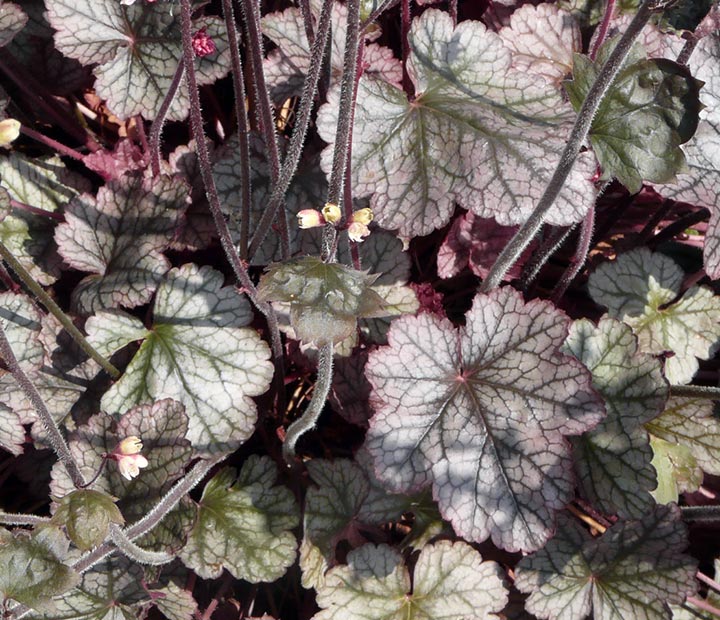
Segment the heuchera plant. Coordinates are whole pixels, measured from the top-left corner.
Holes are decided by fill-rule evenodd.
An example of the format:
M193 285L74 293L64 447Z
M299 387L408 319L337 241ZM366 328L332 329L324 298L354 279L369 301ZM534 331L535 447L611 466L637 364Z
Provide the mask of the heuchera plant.
M0 524L0 615L6 619L58 620L264 618L268 620L667 619L720 618L720 420L713 403L719 399L720 294L720 6L707 0L248 0L0 0Z

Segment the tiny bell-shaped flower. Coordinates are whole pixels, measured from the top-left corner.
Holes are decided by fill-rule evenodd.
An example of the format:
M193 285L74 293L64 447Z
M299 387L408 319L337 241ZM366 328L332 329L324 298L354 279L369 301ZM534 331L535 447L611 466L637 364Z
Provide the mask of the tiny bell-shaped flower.
M366 224L359 222L353 221L348 228L348 235L350 240L357 243L361 242L370 234L370 230Z
M374 217L372 210L369 208L364 208L357 211L353 212L352 217L352 222L356 223L360 223L366 226L372 221L373 221Z
M193 50L196 56L201 58L215 53L217 49L213 40L206 32L206 28L204 27L192 35L192 44Z
M299 211L297 215L299 228L306 229L324 226L326 222L322 214L318 211L314 209L304 209Z
M15 119L10 118L0 121L0 147L7 147L19 136L21 124Z
M126 479L130 480L139 475L140 469L148 466L148 460L140 453L143 446L142 442L138 436L129 436L120 442L110 456L112 458L118 462L118 467L120 472Z
M322 210L322 213L326 221L332 224L335 224L340 221L342 217L342 213L338 205L331 203L326 203Z

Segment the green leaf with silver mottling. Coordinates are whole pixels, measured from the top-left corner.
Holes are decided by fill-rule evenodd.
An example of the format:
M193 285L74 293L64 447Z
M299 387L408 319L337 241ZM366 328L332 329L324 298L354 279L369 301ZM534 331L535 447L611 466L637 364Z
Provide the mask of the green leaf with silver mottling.
M675 353L665 361L665 376L671 384L685 384L690 382L698 368L697 358L708 359L714 352L720 339L720 299L707 287L694 286L685 292L679 300L672 303L680 294L683 272L671 258L659 253L652 253L646 248L640 248L621 255L614 261L601 264L589 278L588 287L591 296L597 303L608 307L610 316L621 319L631 327L636 335L642 352L657 355L669 352Z
M252 583L271 582L281 577L295 560L298 542L291 530L299 523L299 513L291 491L285 487L275 485L277 474L276 466L270 457L249 456L236 479L236 471L228 468L221 471L207 483L198 505L196 522L180 555L183 562L203 578L219 577L224 567L235 577Z
M680 602L696 592L695 573L698 563L683 552L688 545L687 531L677 506L657 506L653 511L634 521L619 520L602 537L593 539L574 522L565 517L560 524L556 536L541 550L521 560L517 568L515 586L521 591L530 595L526 602L526 609L540 619L563 620L579 620L592 612L594 620L668 620L667 605Z
M140 321L124 314L102 311L89 319L86 326L90 341L105 353L135 336L144 337L143 343L119 380L103 395L102 408L110 413L121 413L134 404L147 403L163 398L172 398L184 404L189 420L188 438L196 449L203 453L232 452L253 433L258 410L250 397L262 394L269 388L273 370L269 348L254 329L247 327L253 316L248 303L233 287L223 287L223 275L207 266L203 267L188 264L170 271L158 290L155 299L152 328L145 331Z
M349 553L346 566L340 566L330 570L323 585L318 588L317 603L323 609L311 620L456 620L460 618L491 618L504 607L507 600L507 591L503 583L501 568L494 562L483 562L480 554L467 543L442 541L423 548L414 567L412 578L399 553L386 545L366 545Z
M668 394L668 387L662 375L660 361L638 351L637 340L628 326L612 318L603 318L596 328L589 320L576 321L572 327L564 348L580 360L592 373L594 388L603 396L608 415L595 427L577 438L572 438L575 465L582 495L601 511L629 518L638 518L655 504L649 492L656 487L656 475L650 463L652 456L647 432L641 425L658 415L665 404Z

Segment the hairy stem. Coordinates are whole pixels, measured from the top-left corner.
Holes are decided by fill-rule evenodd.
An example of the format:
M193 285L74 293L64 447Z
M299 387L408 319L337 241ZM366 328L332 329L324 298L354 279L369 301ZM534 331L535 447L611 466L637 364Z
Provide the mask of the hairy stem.
M699 398L711 400L720 400L720 387L689 385L680 385L678 386L670 386L670 395L676 397Z
M149 148L151 160L151 168L152 174L156 177L160 175L161 148L160 144L163 126L165 122L167 114L174 100L182 80L184 72L184 61L182 57L179 62L171 83L161 105L156 117L151 126L149 137Z
M567 228L553 231L532 256L528 263L524 267L520 279L520 288L526 292L530 285L535 279L542 268L554 253L559 250L566 241L570 235L575 230L576 224Z
M58 426L49 411L37 389L22 369L14 353L5 333L2 323L0 323L0 353L14 378L28 399L32 404L41 422L47 433L48 440L57 456L66 469L75 487L82 488L86 482L76 462L72 456L68 446Z
M713 505L709 506L681 506L680 509L684 520L689 521L701 521L720 522L720 505Z
M297 111L296 120L281 173L277 183L273 188L268 204L257 226L250 245L249 255L253 256L263 242L278 211L283 204L288 189L297 170L306 137L318 83L325 56L326 45L329 39L333 0L324 0L321 10L311 51L310 65L304 81L299 107Z
M148 565L162 565L170 562L176 557L172 554L145 550L131 541L123 530L117 524L110 524L110 538L119 550L129 558L141 564Z
M651 16L655 4L654 0L645 0L600 71L582 105L557 167L535 209L501 253L480 288L481 292L487 292L498 286L507 272L512 266L537 233L544 222L546 216L563 187L590 129L593 118L617 74L621 68L632 45Z
M609 26L613 16L616 0L607 0L605 10L602 21L598 28L597 34L592 48L589 54L590 59L595 60L600 48L606 39Z
M251 202L251 178L249 132L249 122L245 103L246 99L242 62L239 51L239 40L232 3L232 0L222 0L223 13L228 35L231 55L235 113L237 125L238 147L240 166L241 203L239 252L242 260L248 260L248 248Z
M319 348L318 374L311 401L303 415L288 427L283 447L283 456L288 465L292 465L295 457L295 450L297 442L302 435L314 428L325 404L331 386L333 373L333 343L328 343Z
M595 222L595 208L593 205L586 215L581 225L577 249L569 265L552 291L550 299L556 306L570 285L584 265L591 247Z
M0 524L6 525L27 526L34 526L49 523L51 519L48 517L43 517L34 515L14 513L0 513Z
M118 379L121 375L120 371L106 359L89 343L85 337L57 304L34 279L31 275L13 255L7 247L0 241L0 256L44 306L60 323L86 354L95 361L114 379Z
M239 258L222 211L212 170L206 138L204 130L193 60L190 0L180 0L183 51L189 90L191 127L196 146L199 167L210 209L223 249L238 280L253 303L266 318L268 325L275 366L275 379L281 405L284 399L284 353L276 314L269 304L258 299L257 290L247 271L245 264Z

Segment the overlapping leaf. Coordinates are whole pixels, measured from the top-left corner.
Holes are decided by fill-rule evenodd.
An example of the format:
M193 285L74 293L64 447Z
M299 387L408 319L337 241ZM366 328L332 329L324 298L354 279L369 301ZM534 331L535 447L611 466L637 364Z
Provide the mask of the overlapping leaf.
M563 507L573 494L572 461L564 435L578 435L600 421L604 414L603 405L591 386L589 373L577 360L557 352L567 333L569 319L546 302L524 303L519 293L505 287L477 297L462 329L456 331L449 322L428 314L395 320L389 334L390 345L371 354L366 373L374 389L376 413L371 421L366 444L373 457L378 476L394 490L403 492L430 484L443 516L468 540L481 541L491 536L496 545L509 550L540 548L553 532L554 511Z
M426 234L448 222L456 202L483 217L493 217L501 224L517 224L527 219L556 165L573 116L556 87L530 74L512 69L512 52L503 45L502 39L478 22L464 21L454 29L450 16L437 10L429 10L413 22L409 38L411 49L410 70L417 95L411 103L401 90L378 80L362 79L359 84L352 145L353 190L356 196L372 195L371 205L381 226L411 237ZM591 157L583 154L548 216L548 221L559 225L579 221L592 203L594 192L590 179L594 168ZM329 102L319 110L318 127L322 139L333 142L337 124L338 94L336 89L329 94ZM333 148L329 146L323 153L323 168L329 171Z
M711 212L710 222L706 235L704 251L705 269L709 276L715 279L720 277L720 220L717 206L720 195L720 61L720 35L716 33L701 39L691 57L688 64L694 76L704 82L700 95L701 102L705 107L700 113L700 122L694 138L683 147L688 167L688 172L678 175L677 182L658 188L664 196L709 208Z
M683 552L687 545L687 533L677 507L659 506L638 521L620 521L599 539L591 539L576 523L563 519L554 538L540 551L519 562L515 584L521 591L530 594L526 604L527 610L539 618L557 620L578 620L592 613L595 620L664 620L668 618L667 604L681 602L696 591L694 576L697 562Z
M161 252L170 244L187 203L188 193L184 184L176 178L160 177L154 180L125 176L100 188L96 197L85 194L74 199L66 208L65 221L57 227L55 235L60 253L68 264L77 269L95 274L84 278L73 292L73 301L81 312L88 314L103 309L121 306L130 308L146 303L151 297L170 265Z
M90 185L84 178L67 170L60 157L29 159L14 153L7 157L0 157L0 182L14 200L41 210L38 214L15 208L0 224L0 239L39 283L45 285L53 284L59 274L59 258L52 240L53 220L42 215L42 211L54 212L61 209L80 192L90 190Z
M692 77L687 67L665 59L645 59L641 53L634 53L619 72L593 120L589 136L593 148L604 171L605 178L615 177L633 193L639 192L644 180L659 183L671 181L685 167L685 157L679 146L691 138L697 129L700 104L698 94L700 83ZM574 107L578 111L617 41L612 39L602 47L595 62L580 54L575 57L572 81L565 85Z
M118 498L118 506L127 524L132 524L147 513L182 474L192 455L192 449L186 437L188 422L182 405L176 401L165 399L151 404L134 406L115 423L113 417L101 412L93 417L87 424L72 432L69 437L70 449L86 479L93 479L103 463L103 455L112 452L120 441L130 436L138 436L143 442L142 454L148 459L148 464L135 479L127 480L122 476L116 463L108 463L92 488ZM183 528L189 528L193 520L187 505L183 505L150 534L137 540L137 544L163 548L177 549L184 540ZM64 468L58 464L53 468L52 495L59 498L71 492L74 488Z
M300 95L305 78L310 66L311 51L300 8L291 7L282 12L268 14L262 18L263 34L273 41L278 47L269 54L264 64L267 82L274 100L280 102L288 98ZM363 50L363 61L365 65L363 73L399 86L402 79L402 69L400 61L394 58L392 50L370 42ZM344 4L336 3L332 6L331 21L332 25L330 55L331 84L339 84L342 74L346 35L347 9ZM380 34L377 29L373 31L374 39Z
M677 503L681 493L697 491L703 481L703 474L690 450L684 445L673 443L651 436L650 443L653 453L652 465L657 473L657 487L652 493L657 503L662 504L673 502Z
M347 565L334 568L328 573L325 584L318 589L317 603L323 609L312 620L450 620L458 618L491 618L504 607L508 594L503 584L500 567L493 562L483 562L480 554L464 542L442 541L423 549L415 565L412 578L399 553L386 545L366 545L348 554Z
M79 576L58 557L56 540L60 532L50 528L45 531L41 530L31 537L25 532L19 532L16 537L5 529L0 530L0 593L4 599L13 599L36 610L49 611L53 609L52 597L70 589L78 582Z
M182 54L179 10L174 11L165 3L136 2L130 6L124 6L120 2L85 0L46 0L49 22L56 29L55 44L58 50L86 65L95 65L96 91L115 115L122 120L141 113L148 120L154 119L170 86ZM203 17L193 21L193 32L205 28L218 50L209 56L194 59L199 84L209 84L226 74L229 69L230 52L224 27L219 18ZM187 116L189 105L186 82L183 80L168 112L168 119L181 120Z
M609 318L603 318L597 327L587 320L578 321L574 323L565 346L566 351L576 356L592 373L593 385L604 398L608 415L592 430L573 440L574 458L582 493L594 506L607 513L618 514L627 518L638 518L655 504L649 492L656 487L656 474L651 464L652 453L647 432L642 426L661 412L667 398L668 391L659 360L638 352L637 342L628 326Z
M224 276L211 268L187 265L170 271L155 296L153 329L147 330L138 319L117 311L103 311L88 320L87 327L90 339L104 354L109 355L126 344L144 338L143 344L121 377L102 398L102 408L110 413L119 413L136 404L153 402L162 398L173 398L183 403L189 419L188 438L197 450L216 453L234 450L252 434L257 416L256 406L250 397L264 393L269 386L272 375L269 347L248 324L252 319L252 313L246 300L231 287L222 287Z
M521 71L528 71L557 85L573 70L573 54L582 50L581 34L579 24L565 11L552 4L542 4L538 6L527 5L519 7L510 17L510 25L500 30L499 34L506 46L513 51L512 67Z
M706 399L700 399L672 397L661 415L646 423L645 428L654 436L662 439L673 444L678 444L689 449L699 466L708 473L720 476L720 418L714 411L714 403Z
M286 487L274 486L277 476L276 466L270 457L250 456L235 481L236 472L232 469L224 469L207 484L199 503L196 523L180 556L184 563L203 578L218 577L226 567L236 578L256 583L276 580L284 574L296 557L297 542L291 530L299 523L299 513L291 492Z
M697 358L707 359L715 350L720 337L720 301L709 288L695 286L684 293L681 299L672 304L680 292L683 273L673 260L659 253L652 253L645 247L622 254L615 261L604 263L590 276L588 285L590 294L596 302L608 307L610 316L621 319L631 327L638 338L641 351L656 355L670 351L675 354L665 361L665 375L671 384L688 384L699 367Z
M20 30L24 27L27 22L28 17L17 4L11 2L7 2L3 0L0 4L0 47L3 47L9 43Z

